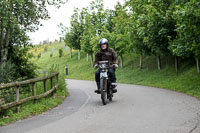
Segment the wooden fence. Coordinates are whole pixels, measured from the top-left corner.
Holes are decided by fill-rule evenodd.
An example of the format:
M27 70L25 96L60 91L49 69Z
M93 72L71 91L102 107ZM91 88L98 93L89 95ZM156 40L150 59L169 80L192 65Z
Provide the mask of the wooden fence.
M32 100L36 101L35 100L48 96L50 94L52 94L53 95L58 87L58 77L59 73L51 73L53 74L43 77L37 78L24 81L20 82L14 82L2 85L0 85L0 91L4 89L9 89L14 87L16 91L16 101L14 102L7 103L3 105L0 105L0 112L4 110L6 110L12 107L16 106L17 108L17 112L19 112L19 105L20 105L28 101ZM24 98L25 99L20 99L20 86L27 85L29 84L32 84L32 96ZM44 92L45 93L37 95L36 90L35 82L43 82L43 86ZM50 82L51 89L47 91L47 81L49 78ZM56 82L54 84L53 82L53 78L56 78Z

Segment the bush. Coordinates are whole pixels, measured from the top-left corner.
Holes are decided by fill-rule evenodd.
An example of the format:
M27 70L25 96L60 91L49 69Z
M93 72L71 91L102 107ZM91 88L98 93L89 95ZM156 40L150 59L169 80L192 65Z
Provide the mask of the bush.
M30 59L33 58L33 55L29 53L28 52L29 48L17 47L12 47L12 49L9 49L13 51L11 52L10 53L9 59L13 62L11 63L15 64L15 70L16 70L14 75L17 75L15 76L18 81L20 80L24 80L34 78L37 76L35 71L37 67L36 66L36 65L31 62ZM41 57L41 54L40 55Z
M63 50L61 49L59 49L59 57L62 57L63 55Z
M50 56L51 58L53 55L53 53L51 53Z
M0 68L0 73L1 71L0 78L0 84L4 83L13 82L11 81L15 80L16 77L19 77L14 75L17 73L16 72L15 67L15 65L10 62L12 61L8 61L8 62L4 64L4 67L1 63Z
M41 53L39 53L37 57L39 59L41 57Z
M44 48L44 52L47 52L48 46L45 46Z
M3 84L11 82L16 81L16 79L18 76L19 75L14 75L17 73L15 67L15 65L10 61L6 62L3 66L1 63L0 68L0 73L1 71L0 78L0 84ZM11 89L5 89L0 91L0 105L7 102L13 101L15 93L15 89L14 91L12 87Z

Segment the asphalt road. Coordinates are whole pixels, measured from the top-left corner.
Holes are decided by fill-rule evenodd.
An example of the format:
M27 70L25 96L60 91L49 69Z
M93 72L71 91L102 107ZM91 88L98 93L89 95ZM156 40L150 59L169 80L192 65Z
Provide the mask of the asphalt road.
M200 101L194 98L181 93L158 88L123 84L119 84L117 88L119 92L114 95L113 101L104 106L101 101L100 95L94 93L96 86L95 82L90 81L70 80L68 78L67 82L70 96L63 102L63 104L41 115L23 120L17 122L0 128L0 133L200 133Z

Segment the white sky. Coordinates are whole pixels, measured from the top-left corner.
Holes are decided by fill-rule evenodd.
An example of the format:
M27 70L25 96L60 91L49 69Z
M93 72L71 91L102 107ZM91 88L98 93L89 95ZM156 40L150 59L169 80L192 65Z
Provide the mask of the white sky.
M58 40L59 38L58 32L60 32L60 30L57 25L61 23L68 27L70 26L70 20L71 16L73 13L74 8L76 8L76 7L80 9L84 7L86 7L94 0L68 0L68 2L60 8L58 9L55 8L51 6L48 9L50 13L50 19L46 21L42 21L43 26L40 27L39 30L33 33L30 33L28 34L32 40L33 44L39 44L40 41L46 40L53 41L56 39ZM124 0L104 0L104 7L110 9L114 9L114 6L118 1L123 4L124 2Z

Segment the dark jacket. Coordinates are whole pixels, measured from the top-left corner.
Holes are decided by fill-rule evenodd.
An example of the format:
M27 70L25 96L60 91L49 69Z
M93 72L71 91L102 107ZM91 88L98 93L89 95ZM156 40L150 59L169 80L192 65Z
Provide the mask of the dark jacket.
M109 49L103 50L102 49L97 52L95 56L95 64L98 64L98 61L108 61L113 63L114 64L118 64L118 56L116 52L111 48L107 48Z

